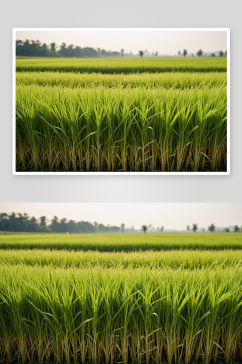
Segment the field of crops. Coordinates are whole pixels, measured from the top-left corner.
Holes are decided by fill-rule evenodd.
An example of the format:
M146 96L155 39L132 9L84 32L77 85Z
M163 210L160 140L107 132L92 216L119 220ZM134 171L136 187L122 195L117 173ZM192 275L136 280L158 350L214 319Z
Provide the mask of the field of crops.
M208 363L224 360L225 362L242 359L241 339L242 335L242 233L167 234L108 234L104 235L28 234L0 235L0 357L2 361L73 363L147 363L189 363L193 361Z
M227 58L204 58L147 58L143 59L135 58L126 58L122 59L118 58L108 59L72 59L68 58L52 59L47 58L31 59L16 59L16 72L29 71L36 71L43 72L48 71L57 72L78 72L82 73L86 72L91 73L120 74L123 73L125 74L147 72L151 73L160 72L227 72Z
M16 59L16 171L54 171L127 172L168 172L227 171L227 67L225 58L183 59L166 59L56 59Z
M202 250L159 251L130 252L129 253L121 252L80 251L76 252L75 251L40 249L29 250L20 249L16 250L0 250L0 265L18 265L37 266L42 267L47 266L58 267L63 269L72 268L94 268L135 269L141 267L148 267L152 269L159 268L168 268L175 269L179 268L193 270L198 269L223 267L242 266L242 250L223 250L217 251L209 250Z
M191 233L183 234L159 233L157 234L153 233L151 234L68 234L42 234L0 235L0 250L11 249L17 250L20 249L25 249L29 250L36 249L87 251L112 252L128 252L153 250L156 251L185 250L189 249L194 250L214 250L216 251L229 249L238 250L242 250L242 233L197 233L195 234Z

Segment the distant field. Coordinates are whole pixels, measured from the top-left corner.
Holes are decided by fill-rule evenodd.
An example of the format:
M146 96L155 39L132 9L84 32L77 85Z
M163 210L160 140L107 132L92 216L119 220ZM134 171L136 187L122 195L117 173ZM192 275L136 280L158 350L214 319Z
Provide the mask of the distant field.
M171 234L161 233L159 234L121 234L73 235L60 234L40 235L29 234L23 235L0 235L0 249L39 249L72 250L76 251L81 250L86 251L90 250L104 252L117 252L126 251L124 252L154 250L158 251L167 250L177 250L192 249L205 250L242 249L242 233L217 233L207 234L209 233Z
M16 59L16 71L32 71L77 72L87 73L96 72L109 74L147 72L147 73L162 72L227 72L227 58L209 58L201 57L203 58L147 58L141 59L137 58L107 59L49 59L45 58L29 59Z
M81 73L47 72L16 72L16 84L24 86L32 85L45 86L55 86L71 88L94 88L98 87L113 88L119 87L130 88L135 88L139 87L152 88L160 87L165 88L183 89L197 87L202 88L206 87L210 88L227 84L227 72L193 73L170 72L166 73L156 73L128 74L124 75L120 74L114 75L98 73Z
M214 269L220 266L224 267L229 267L237 265L242 267L242 250L202 250L184 250L154 251L146 250L148 251L131 252L127 253L123 252L116 252L80 251L77 252L71 251L40 249L30 250L17 249L15 250L0 250L0 264L5 265L18 265L37 266L41 267L48 266L57 267L65 269L72 268L96 268L101 267L105 269L118 268L131 269L135 269L143 267L148 267L151 269L159 268L184 269L190 269L188 270L210 268Z

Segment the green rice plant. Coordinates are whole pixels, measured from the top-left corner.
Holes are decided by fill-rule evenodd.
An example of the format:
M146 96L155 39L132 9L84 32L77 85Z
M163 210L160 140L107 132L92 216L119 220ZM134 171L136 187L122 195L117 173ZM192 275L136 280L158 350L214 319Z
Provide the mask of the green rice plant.
M68 251L66 250L60 251L45 249L25 250L21 249L19 250L0 250L0 264L7 265L47 266L58 267L63 269L74 268L85 268L100 267L108 269L115 268L135 269L141 267L149 267L150 269L159 268L177 268L182 267L190 270L197 269L223 267L228 267L242 264L242 250L203 251L197 250L183 250L179 251L175 250L158 252L151 250L125 253L127 252L112 252L84 251Z
M16 360L21 363L38 361L39 363L52 361L56 363L85 362L97 364L102 362L111 363L117 362L148 363L152 362L181 363L187 364L192 361L199 361L207 364L218 360L231 361L242 359L241 345L242 325L241 305L242 301L242 274L241 267L195 270L150 269L146 268L132 269L74 269L70 270L54 269L49 267L41 268L0 266L0 352L1 360Z
M48 71L55 72L69 72L92 73L119 74L121 73L126 74L140 72L138 73L173 72L227 72L227 58L208 58L204 57L202 58L146 58L142 59L136 58L125 58L120 59L116 58L104 59L72 59L68 58L52 59L45 58L25 59L16 59L16 72L31 72L35 71L40 72L44 72Z
M224 250L228 251L233 250L242 250L242 233L216 233L212 234L204 233L184 233L180 234L164 233L155 234L154 232L149 234L45 234L24 234L0 235L0 250L14 250L23 249L25 250L40 249L75 251L121 252L133 252L153 250L157 252L176 250L213 250L215 251Z
M56 86L72 88L94 88L102 86L106 88L114 88L119 87L129 88L144 87L149 88L160 87L167 88L184 89L197 87L201 88L208 87L210 88L227 84L227 72L195 73L180 73L178 72L160 73L124 74L118 74L114 75L98 73L74 73L52 72L16 72L16 84L24 86L34 85L43 86Z
M182 90L147 89L143 87L138 87L134 89L107 89L103 87L84 89L73 89L57 87L42 87L35 85L31 86L17 86L16 95L16 171L106 171L117 172L128 171L135 172L164 171L189 172L227 170L227 89L225 85L213 88Z

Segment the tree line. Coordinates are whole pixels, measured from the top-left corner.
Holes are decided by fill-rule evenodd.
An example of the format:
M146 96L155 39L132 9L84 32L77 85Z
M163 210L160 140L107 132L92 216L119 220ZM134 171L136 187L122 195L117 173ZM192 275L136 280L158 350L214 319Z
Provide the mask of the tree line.
M109 50L109 51L99 48L95 49L91 47L85 47L83 48L79 46L75 46L72 44L68 45L63 42L57 51L57 44L54 42L48 45L45 43L42 44L39 40L30 40L26 39L25 41L19 40L16 41L16 56L33 57L69 57L76 58L85 57L89 58L108 57L119 57L124 55L124 51L123 49L119 52Z
M190 229L190 225L187 225L186 229L187 231L191 231L192 230L195 234L198 229L198 224L194 223ZM213 223L209 226L208 227L208 231L211 233L215 232L216 228L216 227ZM237 232L242 231L242 225L240 229L238 225L235 225L234 228L234 232ZM230 229L228 228L226 228L222 231L227 233L230 232ZM205 232L205 229L203 229L203 232Z
M50 222L48 220L46 216L41 216L38 220L34 217L30 217L27 213L14 213L9 214L5 213L0 213L0 231L17 232L52 233L118 233L121 231L120 227L100 224L96 222L92 223L84 221L77 222L73 220L67 220L66 218L60 219L56 216L53 217Z
M110 233L139 232L132 227L125 229L125 225L123 222L120 226L113 226L100 224L96 222L92 223L85 221L80 221L68 220L65 218L59 219L56 215L49 221L46 216L42 216L38 219L34 217L30 217L27 213L16 213L12 212L11 214L4 213L0 213L0 231L13 232L54 233ZM144 233L148 231L152 233L161 233L165 232L164 225L156 228L151 225L142 225L140 230ZM193 231L195 234L198 229L198 224L194 223L191 227L188 224L186 228L187 232ZM211 224L207 229L210 233L215 232L216 228L214 224ZM235 225L233 229L234 232L242 231L242 226ZM225 228L223 232L230 232L229 228ZM205 228L201 231L205 232Z
M182 54L180 50L178 52L178 56L184 55L182 56L186 57L188 53L188 50L187 49L183 49ZM219 57L223 57L223 56L227 57L227 49L225 52L221 51L219 51ZM196 53L197 56L200 57L204 54L203 53L202 49L199 49ZM210 57L214 57L216 56L215 53L212 53L211 52ZM192 54L191 53L192 57L194 56L193 52Z

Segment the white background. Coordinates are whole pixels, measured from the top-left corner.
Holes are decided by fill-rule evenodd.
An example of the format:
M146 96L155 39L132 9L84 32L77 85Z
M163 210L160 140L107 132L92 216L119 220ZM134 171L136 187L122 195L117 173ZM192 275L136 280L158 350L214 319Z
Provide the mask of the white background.
M242 155L241 82L241 61L242 57L241 40L242 29L241 22L242 3L237 0L205 0L201 2L186 0L181 1L129 0L75 1L61 2L57 0L43 0L39 2L27 0L11 0L1 4L2 17L0 25L1 48L0 87L1 114L0 125L0 202L238 202L242 203L242 195L241 190L242 182L241 159ZM139 176L96 176L13 176L12 171L12 101L11 92L12 82L11 61L12 49L11 44L12 28L39 28L43 27L48 28L114 27L165 28L182 27L230 28L231 50L231 174L227 176Z

